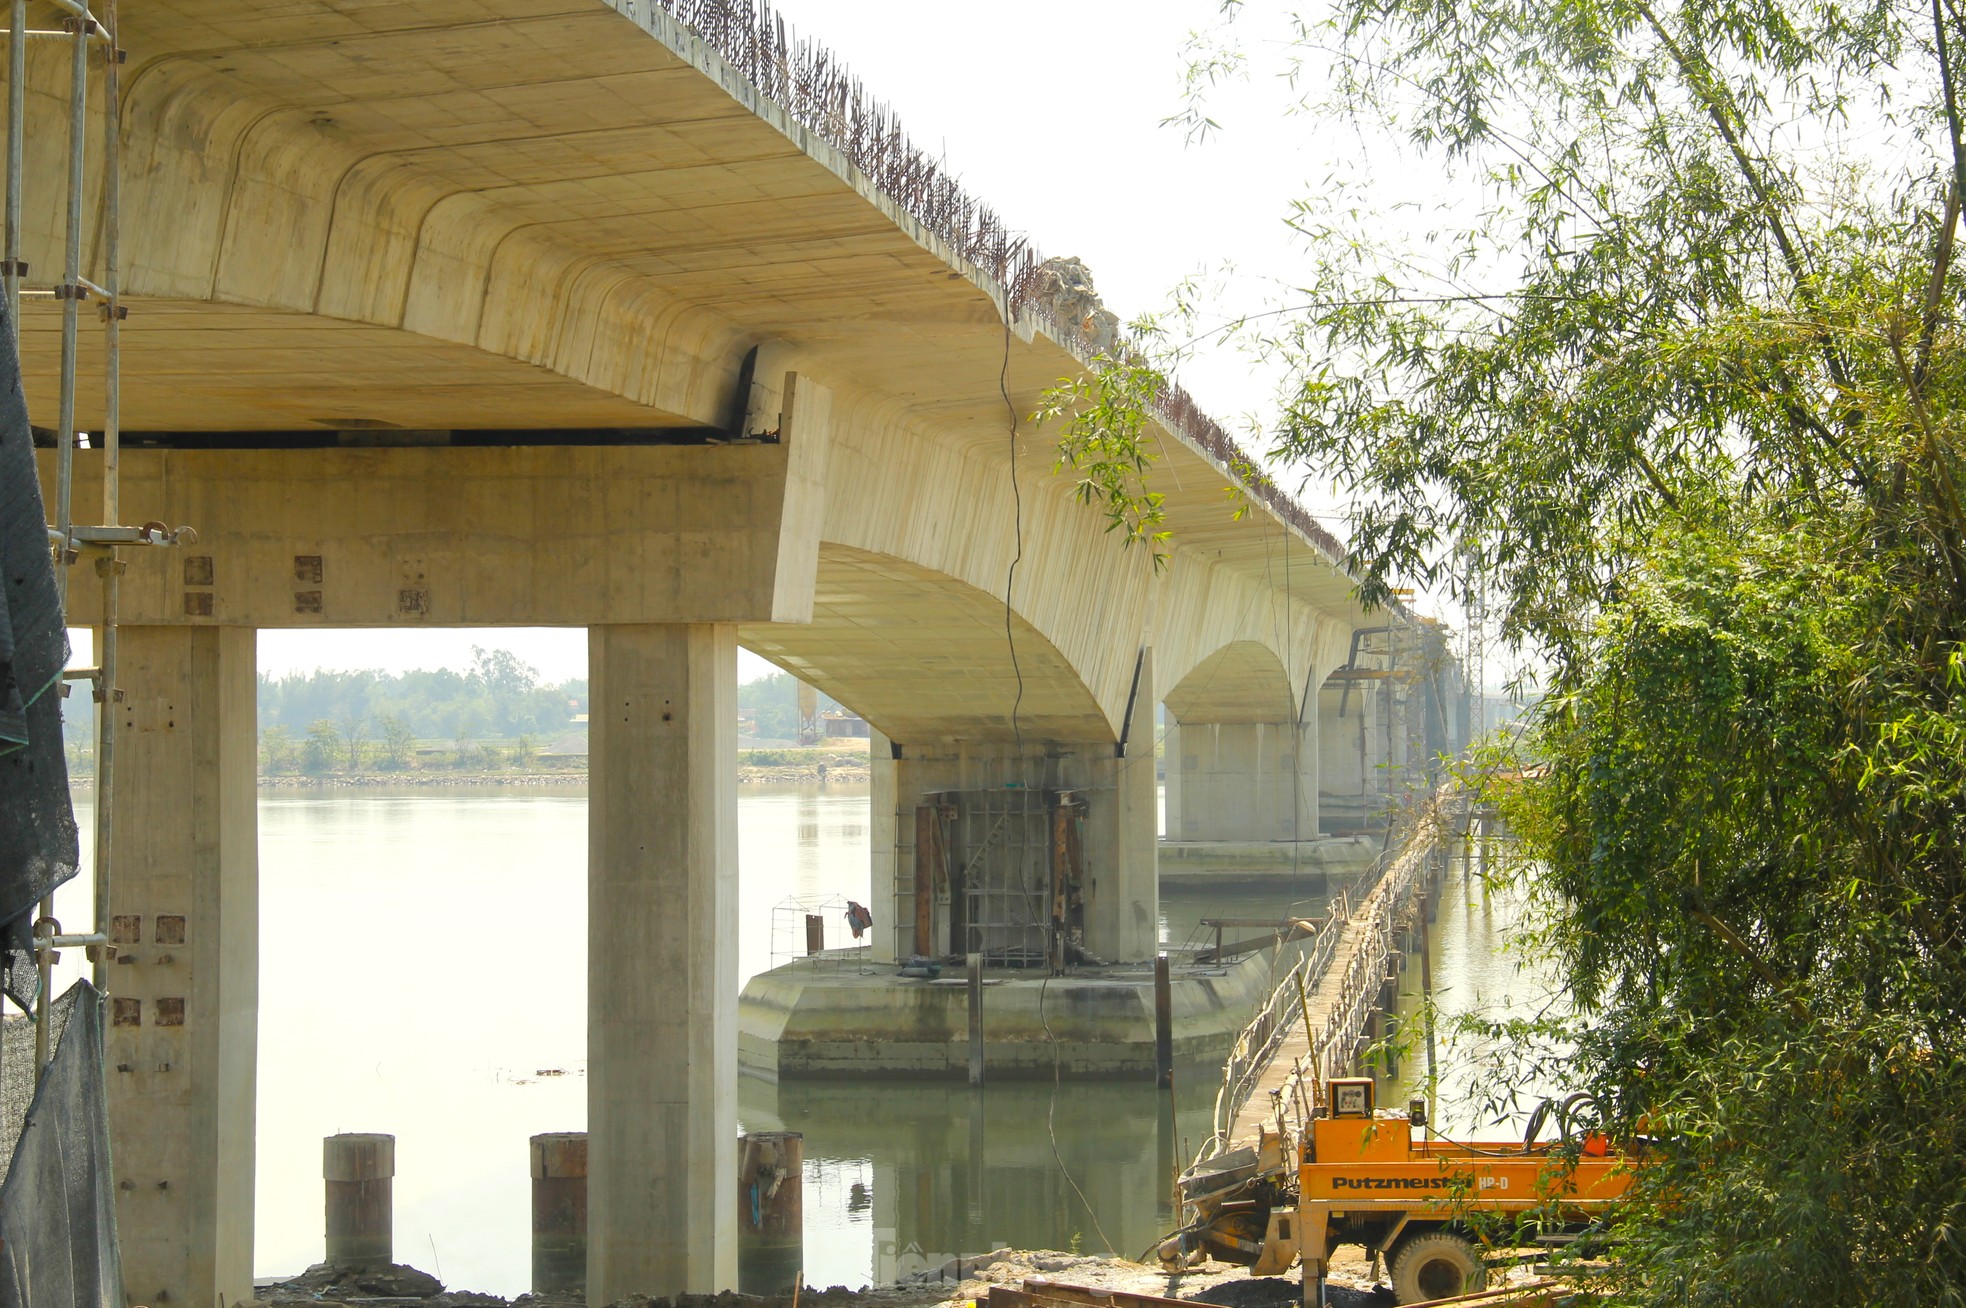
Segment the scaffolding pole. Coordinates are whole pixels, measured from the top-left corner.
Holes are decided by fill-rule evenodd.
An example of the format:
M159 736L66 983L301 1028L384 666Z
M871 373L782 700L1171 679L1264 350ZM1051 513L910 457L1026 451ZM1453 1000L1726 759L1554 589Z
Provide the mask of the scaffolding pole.
M105 0L101 21L79 0L54 0L69 15L60 34L27 30L25 0L12 0L9 31L4 283L19 340L20 310L27 267L22 259L25 119L26 40L57 35L70 43L65 226L62 279L51 291L33 291L59 300L62 312L53 543L56 554L58 592L66 615L69 569L84 556L92 559L103 588L95 668L70 678L90 680L94 693L97 789L93 841L94 931L84 935L62 936L51 896L43 899L35 927L38 975L36 1073L47 1065L50 976L56 948L81 946L90 952L93 984L107 992L115 798L116 705L124 698L117 686L121 546L183 544L196 538L188 529L124 528L120 524L120 325L128 313L120 298L120 51L116 0ZM81 305L92 296L100 300L104 354L103 424L92 446L102 452L101 526L77 526L73 511ZM104 50L99 279L92 282L81 271L87 170L88 52L93 45Z
M26 0L12 0L9 51L9 81L6 164L7 168L5 233L6 244L4 277L8 308L18 337L20 327L20 281L25 272L21 262L21 192L23 169L25 99Z
M120 63L117 0L105 0L104 109L102 208L102 268L104 343L104 418L102 428L102 523L120 524L120 323L126 312L120 302ZM103 583L95 685L97 739L93 888L95 934L108 936L112 860L116 724L120 575L125 565L112 548L97 558L96 566ZM99 946L93 950L92 981L99 990L107 990L109 949Z

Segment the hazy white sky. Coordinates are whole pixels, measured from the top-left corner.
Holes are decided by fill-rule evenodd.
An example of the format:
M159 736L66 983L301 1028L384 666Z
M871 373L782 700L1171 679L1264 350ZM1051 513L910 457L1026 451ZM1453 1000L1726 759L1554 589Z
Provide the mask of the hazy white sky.
M1387 163L1393 149L1379 142L1369 150L1346 129L1283 114L1290 96L1271 68L1255 67L1250 80L1222 88L1210 102L1223 130L1198 147L1162 121L1179 108L1184 46L1191 32L1217 22L1215 0L998 0L986 6L926 6L878 0L784 0L776 8L800 34L819 38L847 61L872 91L898 110L916 143L942 155L970 189L1051 255L1077 255L1087 263L1108 306L1125 317L1160 307L1183 277L1235 267L1222 316L1270 305L1305 259L1283 223L1292 199L1315 193L1338 167L1377 202L1426 196L1426 179ZM511 647L551 681L585 674L585 639L581 630L504 629L467 631L264 631L259 638L262 669L275 675L319 667L392 669L468 664L472 644ZM1218 351L1183 369L1181 379L1228 426L1267 411L1276 380L1233 351ZM1257 66L1278 52L1279 16L1238 20ZM770 666L745 653L739 675L748 680ZM1319 512L1330 506L1313 486L1305 498Z

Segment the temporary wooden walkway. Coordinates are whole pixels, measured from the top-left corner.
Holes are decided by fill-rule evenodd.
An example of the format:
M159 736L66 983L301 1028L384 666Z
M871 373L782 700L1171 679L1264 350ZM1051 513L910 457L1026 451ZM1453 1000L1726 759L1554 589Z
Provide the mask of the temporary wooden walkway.
M1417 814L1366 895L1354 904L1341 894L1305 957L1283 977L1269 1000L1242 1033L1226 1065L1216 1108L1215 1130L1203 1158L1254 1138L1259 1127L1276 1128L1279 1112L1293 1135L1316 1110L1325 1077L1352 1074L1393 967L1396 924L1411 901L1429 886L1433 863L1442 843L1450 794L1434 796Z
M1294 994L1283 995L1283 1008L1297 1007L1297 1021L1287 1023L1283 1036L1235 1117L1228 1137L1235 1142L1255 1135L1259 1124L1274 1128L1276 1105L1312 1052L1312 1031L1321 1031L1327 1024L1319 1019L1335 1012L1341 1005L1350 968L1341 965L1371 948L1374 931L1372 919L1360 912L1339 925L1332 962L1296 1003Z

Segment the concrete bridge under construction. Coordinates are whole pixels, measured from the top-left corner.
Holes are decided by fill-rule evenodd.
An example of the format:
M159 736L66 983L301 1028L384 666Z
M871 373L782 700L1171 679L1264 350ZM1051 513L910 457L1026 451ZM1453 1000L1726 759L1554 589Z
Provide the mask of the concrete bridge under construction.
M108 443L120 462L106 514L196 528L195 546L126 551L117 610L115 857L102 924L119 946L107 1056L125 1271L133 1302L219 1306L251 1299L257 979L255 632L261 628L571 626L589 630L592 707L588 961L590 1300L724 1288L735 1282L736 650L740 642L863 714L876 730L875 906L912 925L916 797L1033 784L1082 796L1081 942L1091 954L1142 960L1156 948L1155 705L1168 710L1169 835L1191 840L1311 840L1334 804L1373 794L1381 766L1454 735L1445 710L1391 727L1419 679L1391 677L1392 640L1373 646L1333 541L1266 485L1240 520L1226 508L1233 448L1178 395L1153 430L1173 549L1165 567L1120 546L1053 468L1053 435L1017 421L1103 341L1102 313L945 182L810 51L786 48L741 5L691 0L674 13L640 0L458 0L414 6L299 0L269 9L205 0L125 6L120 101L107 116L96 70L85 119L92 140L113 122L119 194L86 172L83 211L116 210L114 258L93 215L83 227L81 272L122 310L118 410L105 410L103 355L85 337L76 391L74 500L85 523L103 500ZM21 255L33 275L64 266L69 59L61 41L29 49ZM30 275L19 322L30 414L50 428L58 406L63 311L90 288ZM78 573L69 592L73 626L103 620L94 580Z

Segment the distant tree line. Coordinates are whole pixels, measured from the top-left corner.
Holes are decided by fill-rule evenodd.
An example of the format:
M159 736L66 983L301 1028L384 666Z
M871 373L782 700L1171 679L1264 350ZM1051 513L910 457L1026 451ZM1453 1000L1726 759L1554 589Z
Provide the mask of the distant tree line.
M570 729L575 716L587 710L587 683L583 678L543 686L537 671L508 650L475 648L469 671L417 669L396 675L374 670L340 671L321 670L284 677L259 676L258 699L262 771L318 774L371 767L398 771L414 765L421 742L445 742L445 763L465 768L535 763L539 745Z
M262 674L257 681L261 772L315 775L365 770L398 771L430 766L485 770L538 767L541 750L575 727L573 719L588 709L588 683L583 677L542 685L538 672L509 650L474 648L470 669L419 669L396 674L375 670L320 670L280 677ZM798 739L798 681L788 673L776 672L738 687L738 714L755 722L755 735L768 741ZM81 777L93 774L94 716L78 701L72 702L65 728L71 773ZM840 710L838 702L821 693L820 712Z

